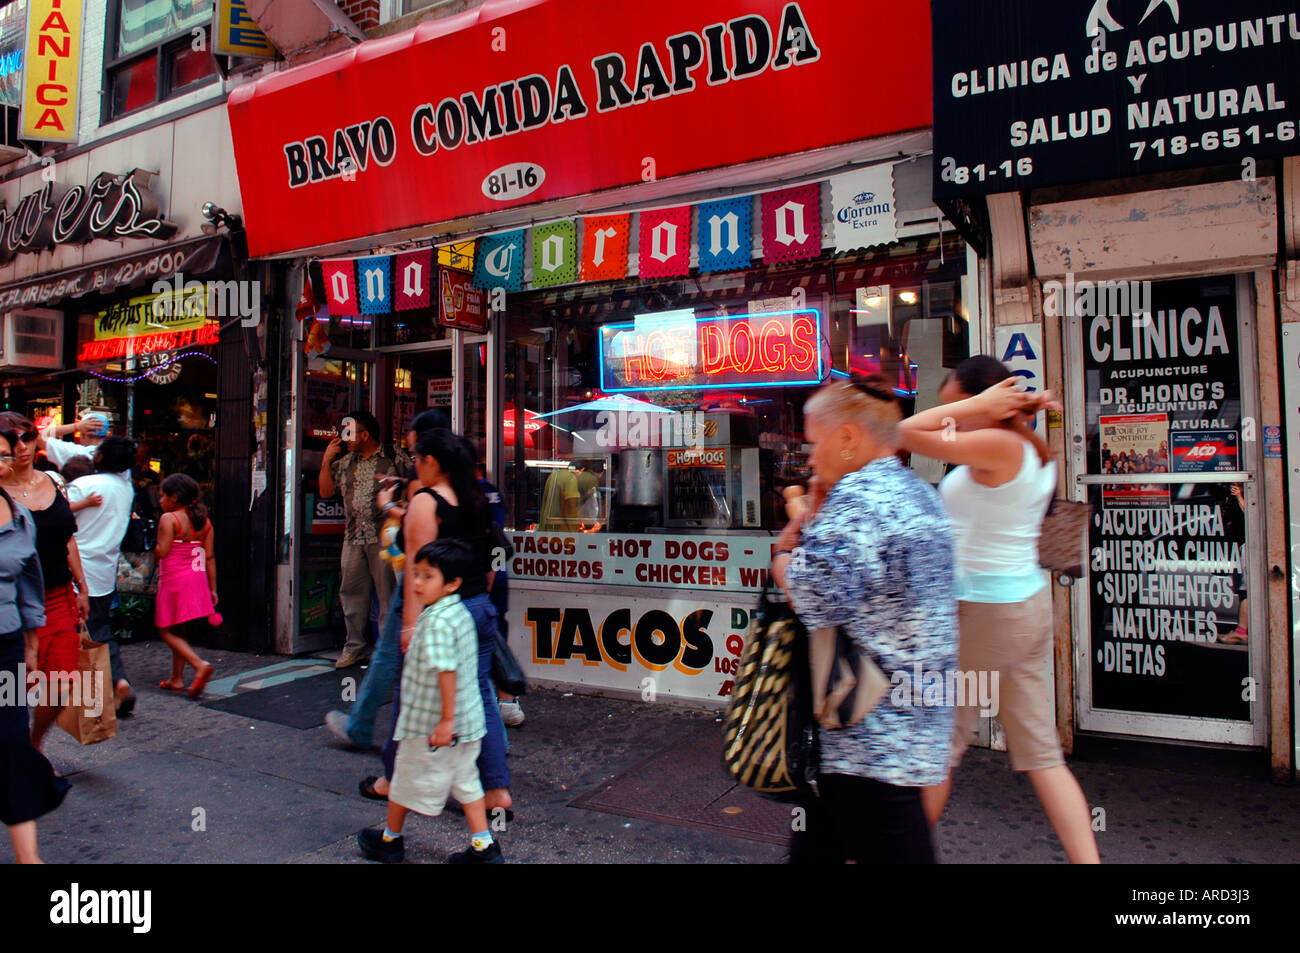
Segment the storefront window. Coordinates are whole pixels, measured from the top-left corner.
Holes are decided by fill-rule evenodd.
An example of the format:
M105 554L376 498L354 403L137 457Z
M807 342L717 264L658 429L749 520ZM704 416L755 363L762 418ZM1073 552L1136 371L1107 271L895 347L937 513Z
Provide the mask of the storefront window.
M750 534L778 531L784 522L781 490L808 477L802 406L821 380L855 371L883 374L894 385L908 413L932 406L946 372L971 351L962 287L967 261L964 243L952 235L905 240L883 250L683 279L592 284L515 296L505 322L502 488L512 529L565 532ZM924 470L933 483L943 474Z
M27 0L15 0L0 8L0 105L16 108L21 107L21 98Z

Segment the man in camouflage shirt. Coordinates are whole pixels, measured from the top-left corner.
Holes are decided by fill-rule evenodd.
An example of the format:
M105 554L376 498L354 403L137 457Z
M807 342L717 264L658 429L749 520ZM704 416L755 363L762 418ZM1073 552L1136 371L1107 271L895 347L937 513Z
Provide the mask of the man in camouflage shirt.
M395 463L381 451L379 424L371 414L359 410L344 418L341 435L331 441L325 453L319 477L320 495L326 498L340 492L345 511L346 523L341 560L340 598L345 618L347 641L336 668L348 668L365 658L366 632L370 614L372 582L380 609L380 627L392 595L394 580L391 570L380 557L379 528L381 521L375 504L380 485L377 477L400 475Z

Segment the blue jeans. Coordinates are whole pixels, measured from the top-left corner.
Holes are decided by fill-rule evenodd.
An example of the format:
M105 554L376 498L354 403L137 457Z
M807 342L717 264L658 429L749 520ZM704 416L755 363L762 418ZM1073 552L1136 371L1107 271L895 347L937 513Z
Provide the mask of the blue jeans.
M116 592L102 596L89 597L90 607L87 623L88 636L93 641L107 644L109 652L111 676L114 684L109 687L110 695L114 686L120 681L126 681L125 670L122 662L119 644L111 623L111 614Z
M478 682L484 710L487 735L483 738L479 757L477 761L481 783L485 791L510 787L510 776L506 756L506 736L490 675L497 621L496 611L486 592L462 602L475 621L478 639ZM392 780L397 749L393 736L400 713L401 667L403 659L399 659L396 679L393 692L393 720L382 753L386 779Z
M348 717L347 734L356 745L367 748L373 743L375 719L379 709L392 693L394 682L398 679L401 658L400 637L403 607L403 592L400 574L371 657L368 670Z
M491 680L491 669L498 623L497 610L488 594L482 593L463 602L475 621L478 638L478 683L483 704L487 734L483 739L479 757L477 761L481 783L485 791L510 787L510 774L506 757L506 734L497 701L497 692Z

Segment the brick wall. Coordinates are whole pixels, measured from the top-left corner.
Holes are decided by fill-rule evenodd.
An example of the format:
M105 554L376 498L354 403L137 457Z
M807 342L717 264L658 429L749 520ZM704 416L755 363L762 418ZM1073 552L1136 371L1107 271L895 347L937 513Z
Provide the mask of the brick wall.
M380 0L338 0L338 5L362 30L369 30L380 25Z

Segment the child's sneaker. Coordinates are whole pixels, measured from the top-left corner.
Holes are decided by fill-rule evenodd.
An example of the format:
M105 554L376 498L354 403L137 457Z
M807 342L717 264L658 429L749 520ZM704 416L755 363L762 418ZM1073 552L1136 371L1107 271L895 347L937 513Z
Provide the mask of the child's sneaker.
M499 707L504 725L511 727L517 727L522 725L525 720L525 716L522 707L517 698L511 701L500 701Z
M475 850L472 846L464 851L452 854L448 859L448 864L501 864L505 863L499 844L495 840L485 850Z
M384 841L383 830L366 829L359 832L357 837L358 845L363 855L368 859L384 863L401 863L404 858L404 838L400 837L390 841Z

